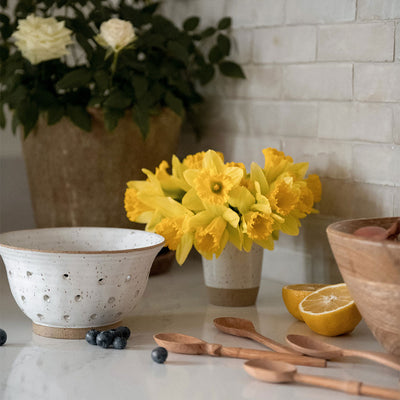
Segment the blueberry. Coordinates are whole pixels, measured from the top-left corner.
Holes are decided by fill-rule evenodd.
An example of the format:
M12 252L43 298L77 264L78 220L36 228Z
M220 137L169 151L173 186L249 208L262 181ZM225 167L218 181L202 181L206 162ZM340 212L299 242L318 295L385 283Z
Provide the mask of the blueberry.
M1 346L6 343L7 339L7 335L5 331L2 329L0 329L0 346Z
M116 333L116 335L124 338L127 339L129 338L131 333L129 328L124 326L121 326L115 329Z
M110 347L113 342L114 338L114 334L111 332L107 331L103 331L99 333L96 338L96 344L101 347L106 348Z
M123 337L119 336L116 336L113 341L113 345L114 349L123 349L125 348L127 343L127 339Z
M92 345L96 345L96 340L97 336L100 332L98 330L92 329L87 332L85 338L88 343Z
M154 349L153 349L151 353L151 357L153 360L154 361L161 364L165 362L167 358L168 354L168 351L163 347L158 347Z

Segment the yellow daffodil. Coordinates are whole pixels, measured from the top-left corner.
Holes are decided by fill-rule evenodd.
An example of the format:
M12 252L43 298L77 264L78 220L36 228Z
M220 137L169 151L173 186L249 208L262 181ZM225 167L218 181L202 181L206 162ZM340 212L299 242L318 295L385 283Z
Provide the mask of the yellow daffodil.
M306 180L305 180L309 189L311 190L313 194L314 200L316 203L321 201L321 196L322 188L321 184L320 179L317 174L310 174Z
M222 217L215 217L206 227L201 226L196 230L194 240L194 245L197 251L203 256L207 259L212 259L214 254L218 257L222 251L226 244L229 238L229 234L226 229L227 223Z
M290 176L286 176L285 178L280 180L273 185L272 186L272 190L268 196L272 209L277 213L283 216L289 215L291 211L295 208L299 200L301 192L300 188L294 184L294 179Z
M248 236L251 240L265 248L272 250L274 246L274 242L272 236L271 236L274 229L275 221L271 214L267 215L260 212L256 212L250 211L243 216L244 231Z
M289 166L293 164L293 159L289 156L287 156L282 152L272 148L267 148L262 151L264 155L265 159L264 171L266 178L269 183L273 182L278 176L287 170Z
M239 184L243 176L243 170L238 167L230 167L225 165L220 157L216 152L209 150L204 155L202 163L202 169L189 169L184 172L184 176L186 180L192 187L195 191L197 196L203 203L210 204L217 204L221 205L227 203L229 197L229 193L232 189L234 187Z
M141 223L148 223L152 216L154 210L138 199L137 194L137 190L133 188L128 188L125 193L124 204L128 219L131 221Z
M155 232L163 236L169 249L176 251L176 259L181 266L186 259L193 245L193 240L194 234L190 230L188 220L191 218L187 215L182 215L177 217L167 217L161 220L155 227Z
M309 163L294 163L292 158L275 149L268 148L263 150L265 161L264 168L252 162L249 174L243 164L234 162L224 163L224 156L214 151L201 152L188 156L181 162L176 156L172 157L172 169L165 160L153 172L144 169L147 179L143 181L129 181L125 196L125 208L130 221L145 223L147 231L153 231L165 237L167 246L176 252L176 259L180 265L184 262L193 246L203 256L208 259L220 255L229 240L240 250L249 251L254 243L270 250L274 249L274 241L279 239L280 232L291 235L299 234L300 220L309 214L317 212L312 206L321 199L321 183L317 174L305 178Z
M203 166L203 160L206 153L206 152L202 151L197 153L193 155L189 155L185 157L182 163L187 169L201 169ZM222 153L218 152L214 152L221 158L222 162L224 161L224 157Z

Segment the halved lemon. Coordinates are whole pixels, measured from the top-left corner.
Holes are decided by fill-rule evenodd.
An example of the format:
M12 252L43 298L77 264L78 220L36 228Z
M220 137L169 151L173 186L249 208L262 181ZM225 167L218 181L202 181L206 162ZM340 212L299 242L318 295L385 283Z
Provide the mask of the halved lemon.
M319 334L327 336L335 336L351 332L358 324L362 318L358 310L354 301L351 296L345 283L330 285L315 291L303 299L299 305L299 311L305 322L311 330Z
M291 314L296 318L301 321L303 320L298 307L301 301L310 294L315 291L319 289L328 286L323 284L295 284L293 285L287 285L282 288L282 297L286 307L290 314Z

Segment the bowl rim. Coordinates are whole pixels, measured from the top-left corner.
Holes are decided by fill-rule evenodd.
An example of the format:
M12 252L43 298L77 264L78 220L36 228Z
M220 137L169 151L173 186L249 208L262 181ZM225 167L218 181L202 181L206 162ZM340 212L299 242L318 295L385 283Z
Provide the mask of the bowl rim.
M351 222L374 221L382 221L386 220L395 222L396 220L400 220L400 216L393 216L391 217L360 218L348 219L340 220L332 223L327 226L326 231L328 235L330 234L340 236L347 237L352 239L375 244L380 245L378 244L392 245L398 247L400 243L392 240L387 239L378 241L369 239L369 238L361 236L357 236L352 233L346 232L341 231L336 229L337 225L343 224Z
M0 233L0 248L3 248L21 251L41 253L52 254L70 254L74 255L91 254L113 254L130 253L139 251L152 249L165 246L165 238L157 233L144 231L144 230L124 228L112 227L92 227L79 226L75 227L56 227L44 228L24 229L11 231ZM22 232L30 232L63 230L80 230L78 229L91 230L116 230L129 232L139 232L151 236L156 236L162 239L159 243L149 246L144 246L135 248L115 250L86 250L88 251L81 250L77 251L65 250L47 250L15 246L1 243L2 236Z

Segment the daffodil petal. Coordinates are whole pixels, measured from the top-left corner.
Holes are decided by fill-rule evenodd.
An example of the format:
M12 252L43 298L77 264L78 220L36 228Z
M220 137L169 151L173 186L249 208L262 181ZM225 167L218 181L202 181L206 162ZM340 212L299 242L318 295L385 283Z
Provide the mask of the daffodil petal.
M181 265L182 265L187 258L193 245L193 234L189 233L187 233L182 236L181 241L177 248L176 253L176 259L180 266Z
M260 187L261 194L265 195L268 191L269 190L269 186L263 170L262 169L259 165L253 162L251 165L250 172L250 179L254 181L259 183Z
M238 226L240 218L239 216L236 212L229 208L226 208L224 212L223 213L223 217L229 224L235 228Z
M243 214L249 210L251 206L255 204L255 198L248 189L242 186L237 186L230 191L229 196L229 202L232 206L236 208Z
M182 205L187 208L193 211L197 211L204 210L204 205L194 189L190 189L184 196L182 199Z
M299 226L301 225L299 220L296 218L290 215L289 215L285 217L285 221L280 227L282 232L292 236L297 236L299 233Z

